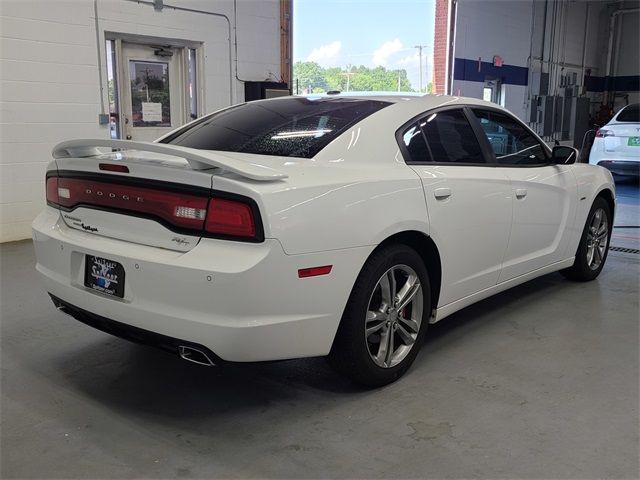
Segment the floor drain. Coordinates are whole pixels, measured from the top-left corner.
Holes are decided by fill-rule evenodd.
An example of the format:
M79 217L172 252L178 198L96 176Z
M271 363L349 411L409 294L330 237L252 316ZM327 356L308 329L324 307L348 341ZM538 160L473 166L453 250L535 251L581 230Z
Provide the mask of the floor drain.
M626 253L635 254L640 254L640 249L626 248L622 247L610 246L609 249L610 251Z

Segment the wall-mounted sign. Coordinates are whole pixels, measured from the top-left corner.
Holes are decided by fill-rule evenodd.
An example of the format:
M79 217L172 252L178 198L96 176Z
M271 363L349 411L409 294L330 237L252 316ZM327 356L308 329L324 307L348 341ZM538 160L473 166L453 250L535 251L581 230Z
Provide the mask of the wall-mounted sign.
M148 102L142 102L142 121L147 122L162 122L162 103Z
M503 59L501 58L502 57L497 55L493 57L493 65L497 67L502 67L503 65Z

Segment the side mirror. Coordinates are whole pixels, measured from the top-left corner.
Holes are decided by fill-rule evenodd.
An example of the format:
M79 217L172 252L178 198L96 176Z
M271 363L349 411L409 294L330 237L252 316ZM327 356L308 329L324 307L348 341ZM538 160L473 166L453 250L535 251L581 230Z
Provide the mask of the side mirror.
M572 147L564 146L555 146L552 150L552 159L553 163L558 164L572 164L576 162L578 158L579 154L578 150Z

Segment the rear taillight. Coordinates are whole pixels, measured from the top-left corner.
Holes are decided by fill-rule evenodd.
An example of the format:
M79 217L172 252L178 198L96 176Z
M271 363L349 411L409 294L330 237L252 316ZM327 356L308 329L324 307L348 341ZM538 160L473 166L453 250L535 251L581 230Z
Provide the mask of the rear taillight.
M72 210L77 207L94 208L154 219L175 231L201 235L237 238L249 241L262 241L262 236L257 210L248 198L242 197L221 198L210 195L208 190L199 193L182 192L183 188L155 186L150 187L101 181L90 178L74 178L49 176L46 182L46 195L48 204L67 210Z
M241 201L218 198L212 198L209 203L209 206L205 223L205 232L217 235L225 235L248 238L254 238L256 235L256 226L252 210L250 205Z
M596 137L599 138L614 136L615 136L613 131L612 130L602 129L598 129L596 132Z
M46 182L46 199L47 203L53 205L58 206L58 177L47 177Z

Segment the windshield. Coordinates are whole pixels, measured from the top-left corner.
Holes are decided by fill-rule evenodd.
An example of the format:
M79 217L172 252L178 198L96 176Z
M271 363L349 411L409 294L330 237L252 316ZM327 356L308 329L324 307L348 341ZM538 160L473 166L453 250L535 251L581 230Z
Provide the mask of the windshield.
M206 117L162 140L162 143L166 143L199 149L281 156L311 158L346 129L375 112L389 105L389 102L362 98L318 97L313 98L299 97L288 97L283 99L250 102L236 106Z

